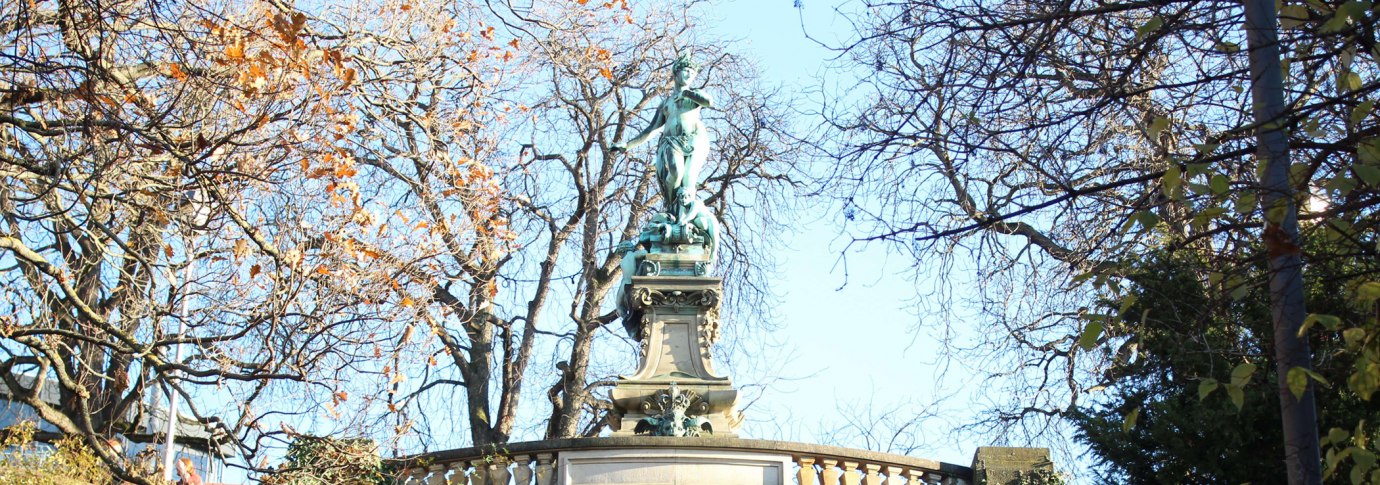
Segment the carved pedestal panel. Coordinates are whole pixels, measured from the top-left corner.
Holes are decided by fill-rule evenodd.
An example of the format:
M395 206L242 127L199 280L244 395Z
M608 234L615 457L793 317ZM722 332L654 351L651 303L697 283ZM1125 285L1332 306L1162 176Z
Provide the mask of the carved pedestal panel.
M612 424L616 435L628 435L643 432L662 435L669 428L684 437L706 431L716 436L735 437L742 418L737 409L738 394L728 377L716 375L712 365L711 349L719 334L719 311L722 288L718 278L702 276L658 276L635 276L627 292L630 329L642 343L642 356L637 372L620 378L611 393L619 416Z

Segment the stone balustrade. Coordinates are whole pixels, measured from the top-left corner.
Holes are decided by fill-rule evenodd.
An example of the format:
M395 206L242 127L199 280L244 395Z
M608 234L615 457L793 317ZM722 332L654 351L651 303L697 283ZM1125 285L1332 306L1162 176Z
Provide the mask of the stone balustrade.
M965 485L971 482L974 470L967 467L907 456L803 443L716 437L683 438L635 436L555 440L515 443L494 447L457 449L409 457L402 462L405 485L559 485L560 479L561 453L566 452L601 450L682 450L719 451L789 457L794 469L785 471L785 482L804 485Z

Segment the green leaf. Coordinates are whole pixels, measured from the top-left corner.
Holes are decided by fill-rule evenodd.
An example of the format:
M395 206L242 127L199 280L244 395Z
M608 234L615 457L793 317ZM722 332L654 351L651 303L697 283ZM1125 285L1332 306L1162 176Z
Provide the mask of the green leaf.
M1290 166L1290 182L1296 186L1300 186L1309 180L1312 167L1305 163L1297 163Z
M1229 180L1225 175L1219 174L1214 174L1211 178L1209 184L1213 195L1224 195L1229 188Z
M1343 338L1346 348L1354 350L1360 347L1364 343L1367 332L1362 328L1349 328L1342 332Z
M1323 187L1328 190L1336 191L1340 196L1344 197L1350 193L1357 186L1357 181L1347 173L1341 173L1336 176L1331 178L1325 183Z
M1200 401L1204 400L1214 391L1220 386L1217 380L1210 378L1208 378L1201 381L1198 388L1198 394Z
M1374 110L1374 100L1366 100L1354 108L1351 113L1349 119L1351 125L1358 125Z
M1211 207L1201 210L1196 216L1205 220L1210 220L1226 213L1227 209L1220 207Z
M1344 46L1338 56L1338 65L1343 69L1350 69L1353 63L1356 50L1356 45L1354 44Z
M1380 185L1380 168L1373 166L1362 164L1356 164L1352 166L1358 177L1368 186L1375 186Z
M1238 301L1245 297L1249 292L1250 289L1248 285L1242 282L1233 287L1229 295L1233 301Z
M1079 340L1079 344L1085 351L1090 350L1097 345L1098 339L1102 335L1104 324L1100 321L1095 320L1088 322L1081 334Z
M1286 379L1289 390L1296 400L1301 399L1305 390L1307 389L1308 379L1307 375L1302 367L1293 367L1287 373Z
M1170 165L1166 170L1163 179L1163 185L1167 194L1171 197L1177 198L1181 192L1182 182L1182 173L1180 169L1177 165Z
M1205 156L1209 155L1215 151L1221 144L1215 143L1204 143L1202 144L1193 144L1194 148L1199 152L1200 156Z
M1359 447L1352 454L1352 458L1355 464L1352 471L1352 479L1353 483L1362 483L1364 480L1364 473L1369 472L1375 465L1377 458L1375 453ZM1358 470L1362 476L1358 477Z
M1366 434L1366 425L1365 420L1361 420L1357 424L1352 433L1354 443L1359 447L1364 448L1368 448L1368 440Z
M1211 286L1216 286L1221 282L1225 275L1220 272L1210 272L1208 276L1209 284Z
M1250 378L1257 369L1256 365L1249 363L1243 363L1234 368L1231 374L1231 381L1233 386L1242 386L1249 382Z
M1197 183L1189 182L1185 184L1191 193L1197 195L1201 195L1209 193L1210 189L1208 185Z
M1242 409L1244 405L1244 392L1240 386L1228 385L1226 389L1232 403L1238 411Z
M1355 91L1360 89L1362 85L1362 82L1359 74L1351 71L1345 71L1338 73L1337 86L1339 94L1351 91Z
M1331 315L1310 313L1306 317L1300 326L1297 334L1300 338L1304 337L1309 329L1316 323L1320 323L1329 330L1336 330L1340 325L1341 321L1339 317Z
M1343 219L1329 219L1326 225L1326 236L1330 241L1337 242L1351 239L1353 232L1353 228L1351 224Z
M1153 140L1158 138L1163 131L1169 127L1170 123L1170 119L1165 117L1155 117L1147 129L1149 138Z
M1337 8L1332 17L1319 28L1320 32L1325 34L1336 33L1344 30L1347 26L1347 21L1349 17L1355 16L1359 19L1364 19L1364 11L1368 9L1370 2L1356 1L1352 0L1344 3Z
M1147 35L1156 31L1162 27L1164 22L1163 18L1159 16L1154 16L1148 21L1136 30L1136 39L1139 40L1143 39Z
M1265 209L1265 217L1267 221L1277 224L1281 224L1285 217L1294 207L1290 205L1291 199L1282 197L1272 201Z
M1365 304L1369 304L1380 298L1380 281L1370 281L1358 285L1356 291L1356 299L1358 303Z
M1317 118L1307 118L1303 125L1304 132L1310 136L1315 137L1320 137L1324 135L1321 124Z
M1122 298L1118 310L1118 315L1124 316L1127 311L1138 301L1138 297L1134 294L1129 294Z
M1150 211L1141 211L1137 213L1138 215L1138 222L1142 228L1148 230L1153 228L1160 223L1161 219L1158 215Z
M1358 161L1365 164L1380 165L1380 138L1370 138L1361 141L1358 145Z
M1237 197L1234 206L1235 211L1239 214L1244 215L1248 215L1254 212L1257 204L1257 199L1255 194L1251 192L1242 192Z
M1124 418L1122 425L1122 429L1124 433L1129 433L1130 430L1134 428L1138 419L1141 410L1140 406L1130 411Z
M1074 277L1071 282L1075 286L1076 286L1089 279L1093 277L1095 273L1089 272L1084 272Z
M1330 442L1339 444L1344 442L1350 438L1350 434L1342 428L1332 427L1328 433L1328 439Z
M1280 23L1282 28L1287 30L1296 28L1303 24L1308 18L1308 10L1306 6L1302 5L1286 5L1281 8L1279 12Z
M1215 44L1214 48L1219 52L1225 53L1229 54L1239 52L1240 48L1239 44L1233 42L1227 41L1222 41Z
M1329 388L1330 386L1329 382L1320 374L1308 368L1298 367L1304 370L1302 371L1312 380L1317 383L1321 386L1325 388Z

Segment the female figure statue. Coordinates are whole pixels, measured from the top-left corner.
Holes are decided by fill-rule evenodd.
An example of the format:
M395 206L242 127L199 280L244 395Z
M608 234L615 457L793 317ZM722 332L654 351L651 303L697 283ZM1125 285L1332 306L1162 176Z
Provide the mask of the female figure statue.
M708 135L700 116L700 107L713 107L711 98L700 90L689 87L697 75L697 67L687 54L683 54L673 64L674 92L661 103L648 127L626 143L614 143L611 148L615 151L625 151L640 145L657 132L661 133L655 159L657 175L668 214L678 223L684 224L690 222L684 219L697 194L698 178L708 156Z

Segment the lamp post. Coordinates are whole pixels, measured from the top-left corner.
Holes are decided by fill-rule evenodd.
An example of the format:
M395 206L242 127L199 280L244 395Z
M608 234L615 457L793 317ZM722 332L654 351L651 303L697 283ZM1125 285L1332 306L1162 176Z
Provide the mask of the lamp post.
M209 198L203 190L198 188L189 195L187 202L192 211L191 217L186 220L185 249L186 264L183 270L183 294L178 317L177 340L181 340L186 332L186 323L189 313L189 304L191 293L191 278L195 262L193 257L196 239L209 220L210 210ZM163 451L163 476L165 481L172 482L175 468L175 439L178 419L179 395L173 385L177 373L174 369L168 376L169 384L167 418L165 430L165 443ZM174 344L174 362L182 362L184 355L183 345L179 342Z

